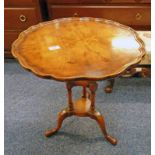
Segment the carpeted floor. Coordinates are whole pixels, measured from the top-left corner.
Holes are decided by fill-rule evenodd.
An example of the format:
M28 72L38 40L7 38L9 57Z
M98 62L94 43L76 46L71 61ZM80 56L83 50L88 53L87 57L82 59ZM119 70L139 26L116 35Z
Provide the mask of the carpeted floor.
M151 80L148 78L135 78L117 79L115 85L114 90L112 94L105 94L103 91L104 82L99 82L99 88L97 92L96 105L101 112L105 117L108 132L118 139L118 146L113 146L106 141L105 140L96 122L88 118L72 117L65 120L59 133L50 138L46 138L43 134L45 130L55 126L56 124L57 113L65 106L67 101L66 96L66 92L64 83L38 78L31 73L24 70L16 61L6 60L5 65L5 155L150 155L151 140L150 127L151 126L150 119L150 86ZM74 88L74 96L79 97L80 88Z

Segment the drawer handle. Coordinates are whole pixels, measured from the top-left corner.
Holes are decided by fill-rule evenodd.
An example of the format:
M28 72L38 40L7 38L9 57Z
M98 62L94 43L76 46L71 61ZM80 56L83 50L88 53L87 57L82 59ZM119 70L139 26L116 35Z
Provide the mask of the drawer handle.
M78 13L74 13L73 15L74 17L78 17L79 16Z
M26 22L27 19L25 15L20 15L19 18L21 22Z
M137 13L136 16L136 20L141 20L142 16L140 13Z

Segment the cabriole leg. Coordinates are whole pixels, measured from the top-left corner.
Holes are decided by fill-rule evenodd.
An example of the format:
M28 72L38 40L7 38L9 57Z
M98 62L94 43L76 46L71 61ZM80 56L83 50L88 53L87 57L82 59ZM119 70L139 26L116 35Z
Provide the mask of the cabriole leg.
M106 87L105 88L105 92L108 93L112 93L115 80L113 79L108 79L107 82L108 83Z

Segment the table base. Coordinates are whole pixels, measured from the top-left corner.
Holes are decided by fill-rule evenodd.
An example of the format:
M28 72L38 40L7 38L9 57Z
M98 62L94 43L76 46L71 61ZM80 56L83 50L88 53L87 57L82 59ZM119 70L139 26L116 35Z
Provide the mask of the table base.
M108 141L112 144L115 145L117 144L117 140L109 135L106 130L106 128L104 118L101 114L101 113L96 110L95 107L95 93L97 89L97 83L93 81L70 81L66 83L66 84L68 92L68 107L61 111L58 116L57 124L56 128L49 130L45 132L45 136L49 137L58 132L61 127L63 120L66 118L74 115L82 117L89 117L97 121L98 125L99 125L102 132L107 141ZM75 86L82 86L83 88L83 94L81 98L74 102L72 100L72 87L74 87ZM90 92L86 90L89 88Z

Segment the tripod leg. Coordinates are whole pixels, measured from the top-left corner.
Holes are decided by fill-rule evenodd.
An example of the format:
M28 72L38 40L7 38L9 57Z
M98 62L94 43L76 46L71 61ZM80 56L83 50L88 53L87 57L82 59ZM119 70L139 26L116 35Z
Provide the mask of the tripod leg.
M58 132L62 125L63 120L67 117L71 116L72 115L66 108L65 110L61 111L58 116L57 124L56 128L46 131L45 134L46 137L50 137L51 136L57 132Z
M99 112L95 111L93 114L92 113L90 117L97 121L97 122L100 127L100 128L106 139L108 141L112 144L115 145L117 144L117 140L109 135L106 130L106 128L104 118Z

